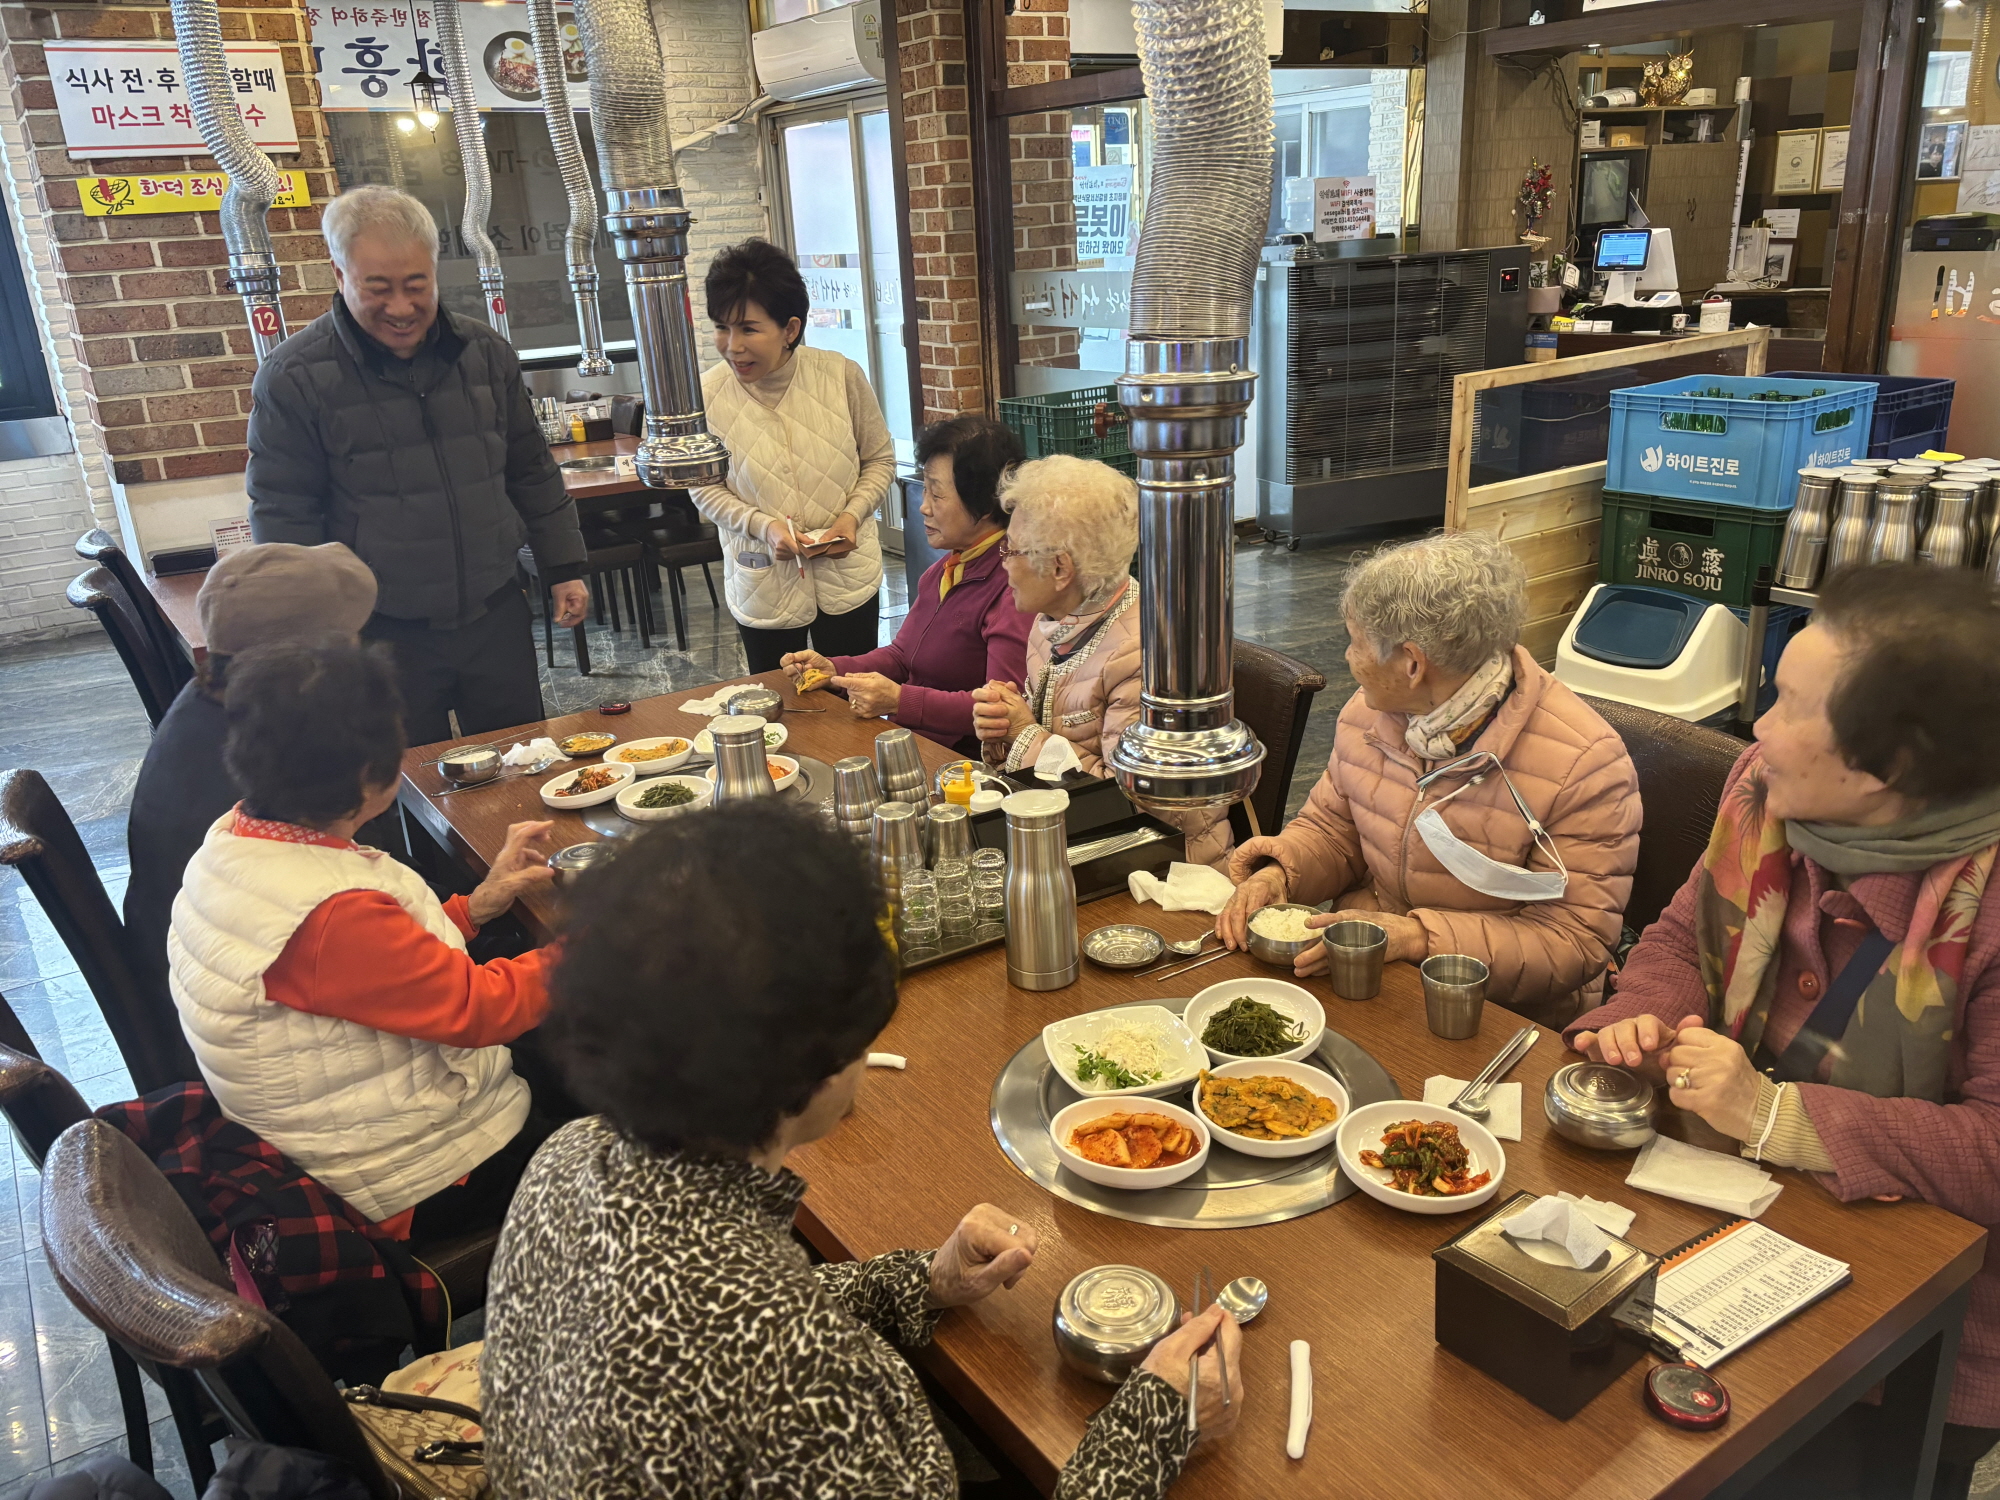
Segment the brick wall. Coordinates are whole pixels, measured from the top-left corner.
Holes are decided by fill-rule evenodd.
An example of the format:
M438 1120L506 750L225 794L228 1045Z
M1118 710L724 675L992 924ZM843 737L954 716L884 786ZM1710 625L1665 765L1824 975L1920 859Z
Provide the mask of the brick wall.
M1377 180L1377 233L1401 229L1407 104L1408 74L1405 70L1379 69L1370 71L1370 134L1368 150L1368 170Z
M1077 266L1069 112L1060 111L1042 115L1017 116L1008 120L1010 174L1013 210L1014 270L1025 271L1072 270ZM1011 88L1068 78L1070 69L1068 0L1017 0L1015 11L1006 18L1007 79ZM1018 329L1017 358L1019 363L1073 367L1080 338L1078 329L1030 326Z
M979 304L966 49L966 18L962 0L898 0L895 63L901 74L913 268L914 313L920 355L923 419L926 424L986 406Z
M53 9L3 4L4 78L31 148L31 179L57 249L57 291L75 315L69 345L78 363L88 419L100 430L119 485L240 472L253 366L241 300L227 288L226 252L215 213L94 219L80 213L77 180L91 172L172 172L213 167L207 156L124 158L78 164L66 154L41 43L51 38L173 38L167 8L114 5ZM281 42L301 150L279 164L303 168L316 204L335 192L300 11L287 0L224 0L224 39ZM270 214L288 326L296 328L325 310L333 284L315 206Z

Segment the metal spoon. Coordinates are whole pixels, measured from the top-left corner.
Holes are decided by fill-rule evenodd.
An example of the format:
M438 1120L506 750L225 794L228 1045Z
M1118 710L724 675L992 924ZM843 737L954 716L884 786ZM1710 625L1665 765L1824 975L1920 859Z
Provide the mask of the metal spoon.
M1447 1107L1474 1120L1485 1120L1490 1114L1492 1092L1507 1072L1521 1060L1539 1039L1539 1031L1533 1027L1527 1027L1516 1033L1471 1083Z
M1264 1309L1269 1299L1269 1289L1265 1282L1253 1276L1243 1276L1235 1279L1222 1288L1215 1300L1241 1325L1250 1322Z
M1197 937L1192 939L1168 943L1166 946L1169 953L1182 957L1194 957L1200 952L1204 943L1211 937L1215 936L1216 929L1212 927Z

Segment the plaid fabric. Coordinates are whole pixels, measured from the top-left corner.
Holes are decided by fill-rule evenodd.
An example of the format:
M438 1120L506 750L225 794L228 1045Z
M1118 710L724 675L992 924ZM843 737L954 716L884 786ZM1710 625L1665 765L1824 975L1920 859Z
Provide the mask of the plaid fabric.
M270 1310L284 1317L332 1370L352 1352L393 1339L409 1342L421 1353L444 1347L446 1302L440 1282L387 1233L246 1128L224 1117L205 1085L195 1082L166 1087L138 1099L104 1107L95 1113L133 1140L173 1183L226 1264L233 1236Z

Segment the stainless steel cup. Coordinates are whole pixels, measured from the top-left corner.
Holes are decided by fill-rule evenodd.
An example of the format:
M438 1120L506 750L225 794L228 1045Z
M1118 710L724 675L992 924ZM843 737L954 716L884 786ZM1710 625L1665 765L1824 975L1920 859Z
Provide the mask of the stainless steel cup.
M1427 1022L1432 1033L1444 1039L1461 1040L1474 1036L1479 1030L1489 972L1487 965L1475 958L1459 954L1441 954L1426 959L1420 967L1425 998Z
M900 911L902 877L905 872L924 870L922 843L915 807L903 802L883 802L873 812L873 848L884 889L892 908Z
M947 803L930 806L926 819L926 827L929 861L933 867L946 858L969 859L973 849L968 810L962 806Z
M931 804L929 780L924 771L913 731L906 727L895 726L878 734L874 746L874 759L883 795L886 800L909 802L921 808Z
M718 717L710 723L709 730L715 750L716 770L712 803L717 806L776 794L768 768L764 740L765 719L752 715Z
M834 763L833 815L837 825L850 834L865 839L871 837L873 812L884 800L873 763L867 756L849 756Z
M1379 994L1386 952L1387 932L1381 925L1358 919L1348 919L1333 924L1325 930L1324 945L1329 959L1331 987L1341 998L1354 1001L1370 1000Z

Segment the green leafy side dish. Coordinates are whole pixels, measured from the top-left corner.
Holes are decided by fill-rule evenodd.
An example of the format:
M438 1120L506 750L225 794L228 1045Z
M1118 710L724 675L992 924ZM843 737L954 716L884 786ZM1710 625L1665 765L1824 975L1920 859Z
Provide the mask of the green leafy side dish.
M1137 1088L1158 1080L1165 1075L1156 1071L1144 1074L1134 1073L1111 1059L1076 1044L1071 1044L1078 1055L1075 1074L1078 1083L1088 1083L1094 1078L1101 1080L1107 1088L1122 1089Z
M1240 1057L1272 1057L1304 1042L1308 1038L1304 1027L1266 1003L1247 996L1240 996L1212 1014L1205 1026L1201 1039L1205 1046Z
M695 794L691 789L676 781L660 781L649 787L635 799L635 805L640 808L653 809L683 805L695 800Z

